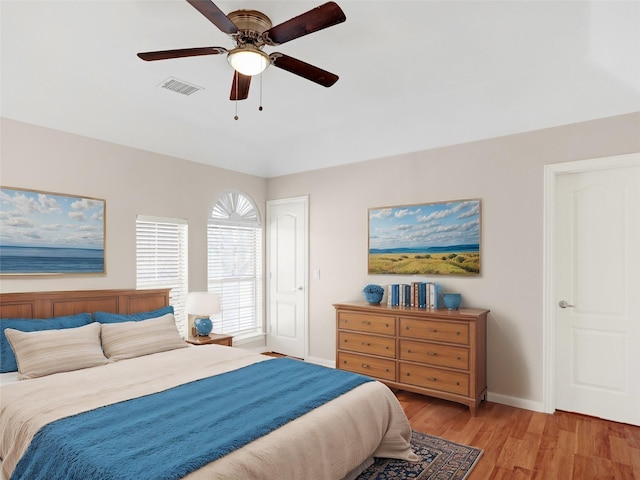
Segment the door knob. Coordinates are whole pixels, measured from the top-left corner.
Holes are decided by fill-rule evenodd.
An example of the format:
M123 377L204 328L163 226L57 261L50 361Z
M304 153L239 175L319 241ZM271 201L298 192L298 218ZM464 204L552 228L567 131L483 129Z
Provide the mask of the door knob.
M558 306L561 308L566 308L570 307L572 308L576 306L570 304L566 301L564 300L560 300Z

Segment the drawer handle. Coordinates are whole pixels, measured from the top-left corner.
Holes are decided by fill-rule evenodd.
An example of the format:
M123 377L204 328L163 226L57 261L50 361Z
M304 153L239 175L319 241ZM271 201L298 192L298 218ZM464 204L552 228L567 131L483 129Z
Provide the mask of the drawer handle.
M457 360L461 360L461 357L459 356L458 355Z
M410 326L406 326L406 328L405 326L406 330L410 330Z
M436 329L432 328L428 328L427 331L432 333L436 333L439 331Z
M362 342L362 345L365 346L371 346L371 343L366 342Z
M409 353L412 353L411 349L409 349L408 348L407 353L411 354Z
M436 382L437 380L437 378L435 377L428 377L426 378L430 381Z
M460 333L462 332L458 331L455 333L459 336L462 334Z
M362 363L364 364L360 365L364 368L370 368L370 365Z
M363 319L362 324L367 325L371 325L371 322L369 321L364 320Z
M460 384L459 380L458 382L457 380L456 385L459 386Z
M426 353L428 354L426 355L431 356L437 356L437 352L432 352L430 351Z

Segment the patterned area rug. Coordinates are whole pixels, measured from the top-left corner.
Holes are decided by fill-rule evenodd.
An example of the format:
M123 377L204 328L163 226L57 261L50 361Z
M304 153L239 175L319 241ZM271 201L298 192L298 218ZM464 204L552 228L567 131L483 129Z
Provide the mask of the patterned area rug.
M357 480L402 480L407 479L430 480L462 480L466 479L482 455L482 450L448 441L441 438L413 431L411 443L414 451L422 460L416 463L390 459L378 459L357 478Z

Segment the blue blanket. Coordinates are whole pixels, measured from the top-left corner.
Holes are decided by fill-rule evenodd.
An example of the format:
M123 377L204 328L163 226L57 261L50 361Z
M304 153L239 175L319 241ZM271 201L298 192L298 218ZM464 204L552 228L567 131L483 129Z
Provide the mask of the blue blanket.
M189 383L161 392L103 407L50 423L37 433L13 473L11 480L54 480L179 479L191 472L276 429L294 419L370 380L366 377L285 358L279 358L262 362L223 374Z

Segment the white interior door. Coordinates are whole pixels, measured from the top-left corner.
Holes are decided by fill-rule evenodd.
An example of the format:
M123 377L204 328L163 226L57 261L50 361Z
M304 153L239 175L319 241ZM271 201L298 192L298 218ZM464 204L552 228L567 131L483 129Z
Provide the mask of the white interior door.
M556 341L555 346L555 408L640 426L640 274L640 153L629 163L629 155L621 166L616 166L615 157L606 168L561 174L556 177L555 251L554 256Z
M306 358L307 333L308 235L308 197L296 198L267 202L267 218L268 230L267 235L268 307L267 330L267 348L272 351L300 358Z

